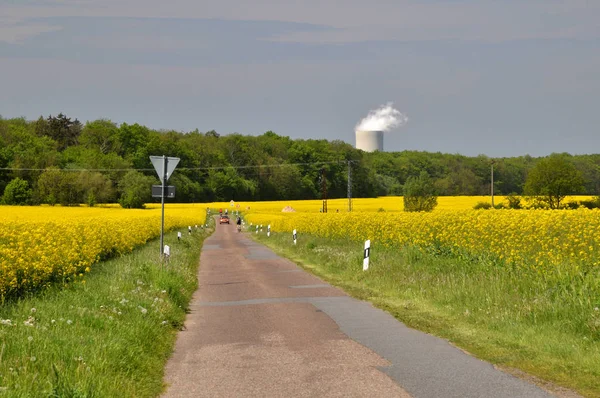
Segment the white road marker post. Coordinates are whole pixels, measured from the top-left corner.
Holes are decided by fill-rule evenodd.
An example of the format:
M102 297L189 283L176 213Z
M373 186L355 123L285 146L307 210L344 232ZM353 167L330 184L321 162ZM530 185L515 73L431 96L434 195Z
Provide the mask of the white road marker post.
M170 246L166 245L164 245L164 250L163 254L164 254L166 260L167 258L167 261L170 257Z
M369 266L370 246L371 241L370 240L366 240L365 242L364 249L363 267L363 271L364 271L368 270Z
M297 232L295 228L293 231L293 242L295 246L297 243Z
M271 229L270 223L267 228L267 236L270 237Z
M182 236L181 232L178 232L177 235L178 241L180 241L182 237Z
M256 233L257 235L259 231L259 227L257 223L256 228Z

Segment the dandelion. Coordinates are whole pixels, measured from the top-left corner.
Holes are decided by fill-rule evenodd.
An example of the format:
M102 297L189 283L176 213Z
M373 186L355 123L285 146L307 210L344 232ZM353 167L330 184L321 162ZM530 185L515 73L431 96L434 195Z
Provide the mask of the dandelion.
M122 305L124 305L128 303L130 301L124 298L120 301L121 306Z
M166 325L169 323L165 320L161 322L162 325Z
M122 315L122 312L120 311L116 314L121 315Z
M31 342L33 341L33 337L32 336L28 336L28 341Z
M33 327L35 319L34 318L30 316L27 320L23 322L24 326Z
M70 319L65 322L69 325L71 325L73 323L72 320L70 320Z
M0 324L8 326L12 326L12 321L9 319L0 319Z
M31 308L31 313L36 313L37 309L36 311L36 308Z
M161 293L164 294L166 293L166 290L162 290Z
M147 309L140 306L137 307L140 309L140 310L142 314L146 314L148 310Z
M599 307L595 307L594 310L595 311L600 311Z
M51 322L51 324L55 324L56 322L56 320L52 319Z
M37 357L34 356L30 357L30 361L33 362L37 361L36 360L36 358Z

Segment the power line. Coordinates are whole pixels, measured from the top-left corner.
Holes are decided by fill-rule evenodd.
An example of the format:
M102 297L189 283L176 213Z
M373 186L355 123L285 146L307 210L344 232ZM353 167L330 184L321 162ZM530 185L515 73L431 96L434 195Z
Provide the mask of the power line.
M0 170L9 171L45 171L49 170L64 171L75 171L79 172L88 171L129 171L133 170L140 171L151 171L155 169L137 169L133 168L123 169L73 169L39 168L0 168Z
M277 164L255 165L229 166L198 167L196 168L177 168L178 171L215 170L231 169L240 169L263 168L275 167L294 166L320 165L335 164L344 164L340 161L328 161L326 162L317 162L295 163L281 163ZM53 170L75 172L82 172L86 171L91 172L129 171L154 171L154 168L139 168L117 169L104 169L100 168L96 169L58 169L36 168L16 168L2 167L0 170L5 171L40 171Z

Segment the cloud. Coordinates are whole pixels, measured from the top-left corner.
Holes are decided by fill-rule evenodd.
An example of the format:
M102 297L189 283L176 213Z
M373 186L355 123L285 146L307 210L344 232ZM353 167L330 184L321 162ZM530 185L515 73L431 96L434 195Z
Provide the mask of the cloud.
M301 2L277 0L232 0L226 1L200 0L74 0L55 0L51 3L39 1L25 6L18 5L4 6L1 14L18 18L60 17L71 16L214 19L293 22L329 26L336 28L328 31L282 32L278 37L269 39L287 42L316 43L342 43L372 40L467 40L498 41L540 38L575 38L584 39L600 37L597 20L600 20L600 2L592 2L585 0L505 0L501 2L492 0L418 1L407 0L383 1L345 0L341 11L339 0L305 0Z
M12 18L4 18L0 17L0 42L3 42L13 44L21 43L28 39L44 33L59 31L63 28L58 25L36 22L30 22Z
M63 27L60 31L37 36L20 43L0 43L0 57L61 59L91 64L123 63L128 64L148 64L200 66L249 63L284 62L311 59L335 58L354 56L350 49L341 49L331 52L321 46L312 46L271 42L266 39L290 32L301 31L328 30L328 26L274 21L236 21L209 19L167 18L90 17L54 17L30 20L30 24L36 24Z
M408 122L408 117L393 107L393 103L389 102L389 103L369 112L367 116L362 119L355 127L355 131L380 131L387 132L395 128L402 126Z

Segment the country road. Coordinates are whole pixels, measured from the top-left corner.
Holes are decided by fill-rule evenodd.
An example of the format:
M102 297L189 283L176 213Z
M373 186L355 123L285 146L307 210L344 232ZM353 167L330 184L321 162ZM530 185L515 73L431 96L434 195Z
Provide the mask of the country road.
M459 397L523 397L534 398L552 396L536 386L495 369L492 365L472 357L439 338L408 328L391 316L368 303L356 300L305 271L290 261L274 254L271 250L236 231L235 225L217 225L215 233L204 242L199 273L199 288L192 299L184 330L179 333L174 353L166 368L165 382L168 386L164 397Z

